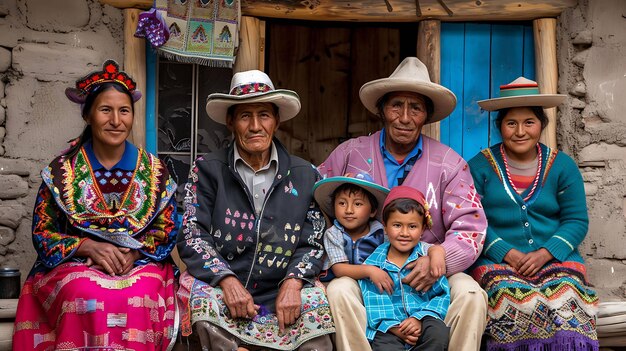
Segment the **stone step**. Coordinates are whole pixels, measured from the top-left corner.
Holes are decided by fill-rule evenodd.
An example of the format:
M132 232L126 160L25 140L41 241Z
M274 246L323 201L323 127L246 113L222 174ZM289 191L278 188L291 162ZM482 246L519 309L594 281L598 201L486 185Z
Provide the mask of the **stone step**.
M599 341L602 347L626 347L626 301L622 302L604 302L599 304L597 322L597 329Z
M17 307L18 299L0 299L0 351L12 351L12 337L14 325L14 321Z
M15 318L18 299L0 299L0 319L13 319Z
M14 321L2 321L0 324L0 351L12 351L12 336L14 325Z

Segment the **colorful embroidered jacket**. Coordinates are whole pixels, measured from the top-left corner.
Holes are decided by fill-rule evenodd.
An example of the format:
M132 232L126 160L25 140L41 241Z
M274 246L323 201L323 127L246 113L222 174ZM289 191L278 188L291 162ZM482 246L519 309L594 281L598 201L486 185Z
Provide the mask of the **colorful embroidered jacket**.
M381 293L372 281L368 279L360 279L359 284L361 289L368 322L366 330L366 337L372 341L377 331L387 333L390 328L397 326L404 320L411 317L421 320L427 315L444 321L450 302L450 292L447 278L443 276L438 279L427 292L418 292L400 281L412 271L405 266L421 257L427 255L427 250L431 245L421 242L416 246L403 266L399 267L387 259L390 243L386 242L378 247L367 259L364 263L378 267L387 272L394 282L392 295L385 292Z
M86 144L72 159L57 157L41 173L43 181L38 193L33 215L33 242L39 257L31 274L52 268L69 259L84 260L72 257L81 243L87 238L112 243L120 247L137 249L148 259L160 261L168 257L175 244L175 202L174 195L176 187L167 170L159 159L127 142L124 155L118 164L134 164L132 173L116 178L115 174L110 174L108 178L119 180L128 183L122 196L116 196L114 201L102 190L104 175L100 178L101 184L97 183L98 169L103 170L97 161L90 150L90 144ZM94 162L99 165L94 173Z
M215 287L225 276L236 276L252 295L256 304L262 304L273 312L279 284L286 278L293 277L313 283L322 268L323 245L322 238L325 227L325 220L313 199L312 188L320 176L310 163L289 154L278 140L274 139L278 154L278 169L259 216L255 217L254 202L250 193L234 167L233 144L225 150L220 150L198 158L191 169L189 180L185 187L185 211L177 245L180 255L191 275Z
M476 155L469 163L478 193L482 196L482 200L489 223L484 251L476 266L492 263L502 263L507 252L514 248L525 253L545 248L559 261L583 261L578 251L578 247L585 237L588 229L588 219L583 180L576 164L569 156L541 144L542 156L539 180L532 196L525 203L523 199L530 192L530 188L520 195L513 188L508 179L500 149L500 143Z
M429 204L433 222L432 228L425 230L421 240L433 244L441 244L446 252L447 276L466 270L471 266L482 251L487 223L481 204L476 192L468 166L461 156L448 147L423 135L422 156L416 161L403 184L414 187L424 193ZM385 167L380 146L380 131L368 136L364 136L348 140L337 147L318 169L323 177L339 176L348 173L369 173L375 182L386 187L388 186Z

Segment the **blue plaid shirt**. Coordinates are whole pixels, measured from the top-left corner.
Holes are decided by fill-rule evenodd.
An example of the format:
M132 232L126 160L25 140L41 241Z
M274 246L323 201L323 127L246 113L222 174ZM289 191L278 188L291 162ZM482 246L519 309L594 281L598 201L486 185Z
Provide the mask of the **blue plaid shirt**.
M406 268L406 265L427 254L427 250L432 245L421 242L416 246L402 268L386 260L390 244L386 242L377 248L364 263L378 267L387 272L394 282L394 289L391 295L385 292L381 294L370 279L362 279L358 281L362 292L368 322L365 336L372 341L377 331L387 333L390 328L397 326L404 320L410 317L422 320L426 315L443 320L446 316L450 301L450 291L447 279L444 275L435 282L427 292L418 292L406 284L400 282L411 270Z

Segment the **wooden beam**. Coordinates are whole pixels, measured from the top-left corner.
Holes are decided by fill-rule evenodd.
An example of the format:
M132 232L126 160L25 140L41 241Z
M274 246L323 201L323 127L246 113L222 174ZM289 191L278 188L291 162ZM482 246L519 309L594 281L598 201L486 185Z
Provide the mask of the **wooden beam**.
M441 47L441 25L439 20L425 20L419 22L417 40L417 57L425 64L428 69L431 81L440 84L440 69ZM425 125L422 129L422 133L437 140L440 140L440 130L439 121Z
M557 94L558 72L556 50L556 19L550 18L538 19L533 21L536 69L536 78L541 93L553 94ZM556 133L557 122L556 117L556 108L545 109L549 122L547 126L542 133L541 142L552 148L557 148Z
M389 2L392 7L392 12L388 11L388 7L383 0L339 0L309 1L277 0L242 0L241 8L243 15L262 17L281 18L295 20L332 21L381 22L415 22L427 19L438 19L444 21L496 21L531 20L544 17L557 17L564 9L576 6L578 0L493 0L489 1L463 0L443 0L443 7L440 0L419 0L421 17L417 15L416 0L394 0Z
M312 1L276 0L242 0L241 7L242 15L246 16L279 18L297 20L334 21L387 22L415 22L426 19L437 19L445 21L497 21L530 20L546 17L557 17L564 9L576 6L578 0L493 0L489 1L463 0L419 0L420 11L416 8L417 0L396 0L389 2L393 11L388 11L387 3L382 0L334 0ZM152 7L154 0L98 0L103 4L110 5L121 9L134 8L146 10Z
M242 16L240 26L240 40L233 71L238 72L250 70L254 69L263 70L265 50L265 45L264 41L265 37L265 27L264 22L256 18L247 16Z
M146 89L146 68L145 43L144 39L138 38L134 36L138 21L138 16L142 11L138 9L129 9L123 9L124 23L124 70L137 82L137 88L145 95ZM145 96L135 103L133 127L130 139L137 147L145 147L145 136L146 132L145 127Z

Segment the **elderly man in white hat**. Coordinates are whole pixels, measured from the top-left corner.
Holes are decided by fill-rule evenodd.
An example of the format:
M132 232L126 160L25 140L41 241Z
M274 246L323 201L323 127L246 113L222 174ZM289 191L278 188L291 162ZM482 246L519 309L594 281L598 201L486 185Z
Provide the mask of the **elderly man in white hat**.
M447 274L451 290L451 303L445 322L451 329L449 350L478 350L486 322L487 301L485 293L471 277L463 272L472 265L481 253L485 236L487 223L466 162L449 147L421 134L424 124L435 122L447 117L455 108L457 98L451 91L440 85L431 82L426 66L415 57L408 57L401 62L391 76L366 83L360 89L360 99L366 108L381 118L385 128L374 134L351 139L338 146L318 169L324 177L336 176L351 172L366 172L373 176L374 181L389 188L399 185L408 185L423 192L430 207L433 223L432 227L424 232L421 240L440 245L445 249ZM338 350L369 350L370 346L365 335L366 315L358 283L350 278L342 277L332 281L327 288L327 292L336 326L336 345ZM403 281L419 291L427 291L436 279L430 273L428 256L418 259L412 273Z
M234 74L229 94L211 94L206 105L207 114L214 120L225 125L233 132L234 141L227 149L214 152L198 158L191 169L185 193L185 211L177 245L180 255L188 270L181 275L179 295L183 299L182 327L183 335L189 335L194 327L204 348L212 350L255 350L259 349L302 350L332 350L329 334L335 332L327 299L322 289L314 285L322 266L324 218L313 200L313 186L320 176L309 162L291 155L273 135L281 122L293 118L301 110L298 94L289 90L276 90L266 73L255 70Z

